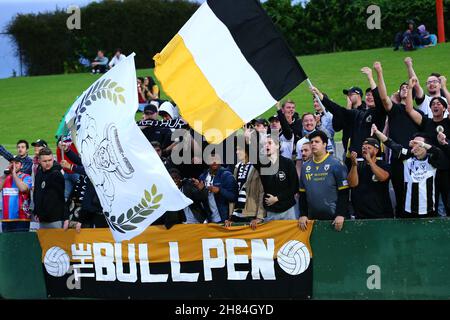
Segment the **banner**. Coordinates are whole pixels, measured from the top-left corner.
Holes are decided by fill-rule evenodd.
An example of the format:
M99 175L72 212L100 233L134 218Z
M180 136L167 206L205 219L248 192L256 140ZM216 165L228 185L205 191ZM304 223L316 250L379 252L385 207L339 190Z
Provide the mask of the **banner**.
M168 230L161 226L152 226L131 241L115 243L107 229L84 229L78 234L73 230L38 230L39 241L42 249L42 260L48 296L61 298L65 297L135 299L178 299L237 298L252 299L261 298L310 299L312 295L312 252L309 240L313 224L304 232L299 229L296 221L273 221L260 226L255 230L251 230L249 226L239 226L227 228L216 224L176 225Z
M75 102L66 116L67 123L87 174L94 186L101 203L106 219L117 242L130 239L144 231L147 227L167 211L176 211L184 208L193 202L181 193L166 170L158 155L136 124L135 115L138 107L136 75L133 53L93 83Z

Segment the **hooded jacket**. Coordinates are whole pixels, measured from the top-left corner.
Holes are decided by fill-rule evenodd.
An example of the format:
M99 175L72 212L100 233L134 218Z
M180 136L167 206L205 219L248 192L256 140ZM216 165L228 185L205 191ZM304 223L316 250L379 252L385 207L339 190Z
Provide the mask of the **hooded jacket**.
M34 204L34 214L38 216L40 222L44 222L49 223L63 220L65 212L65 201L64 194L65 186L64 177L62 173L62 168L56 161L54 164L48 171L43 171L41 165L37 170L35 180L35 184L33 196Z

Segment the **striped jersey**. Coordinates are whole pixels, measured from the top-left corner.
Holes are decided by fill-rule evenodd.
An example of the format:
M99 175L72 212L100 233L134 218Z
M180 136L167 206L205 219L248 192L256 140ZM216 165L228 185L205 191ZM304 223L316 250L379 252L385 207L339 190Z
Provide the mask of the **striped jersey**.
M30 191L32 187L32 179L30 175L23 173L19 173L18 176L28 187L29 190L25 192L20 192L12 176L10 175L7 176L2 190L3 210L1 218L2 221L21 220L26 221L30 221L30 212L29 208L30 204Z
M405 203L405 211L409 213L421 215L432 214L435 210L435 181L437 169L429 163L429 156L424 159L420 160L416 158L410 158L404 161L404 179L406 196Z
M445 155L440 148L433 146L428 150L425 158L421 159L416 158L412 153L410 149L403 148L402 146L389 138L385 143L386 146L392 149L394 157L403 160L404 168L405 200L405 212L415 215L423 216L435 213L436 191L436 178L437 170L444 170L448 168L448 161Z

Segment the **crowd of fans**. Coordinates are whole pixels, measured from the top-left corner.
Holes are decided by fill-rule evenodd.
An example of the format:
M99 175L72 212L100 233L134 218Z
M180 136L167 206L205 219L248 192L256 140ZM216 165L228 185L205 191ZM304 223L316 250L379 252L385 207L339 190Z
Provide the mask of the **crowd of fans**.
M138 79L138 92L142 97L142 119L136 122L165 166L176 185L194 203L178 212L166 212L155 224L164 224L168 228L177 223L223 223L226 228L236 223L245 223L255 230L259 223L275 220L297 220L300 229L304 230L311 219L330 220L337 231L341 230L347 219L412 218L447 216L449 212L450 161L448 103L450 97L446 78L437 73L431 73L423 87L416 76L411 58L405 58L408 81L401 83L392 95L388 95L381 63L375 61L373 68L365 67L360 70L368 80L368 87L365 91L356 86L342 91L347 98L347 106L340 106L318 88L311 87L312 98L309 112L299 115L294 101L288 100L278 104L276 113L268 119L254 119L219 145L209 145L204 139L198 140L194 131L181 119L176 104L160 99L152 77ZM69 137L61 137L58 142L56 160L46 141L38 140L33 143L34 158L28 156L29 142L20 139L17 144L17 157L0 145L0 154L11 163L0 179L3 202L2 231L28 231L31 219L39 222L41 228L62 228L107 227L98 196ZM344 154L338 153L334 139L335 131L342 133ZM190 160L180 163L174 155L181 153ZM212 146L215 152L204 153ZM177 130L182 130L182 134L174 135Z

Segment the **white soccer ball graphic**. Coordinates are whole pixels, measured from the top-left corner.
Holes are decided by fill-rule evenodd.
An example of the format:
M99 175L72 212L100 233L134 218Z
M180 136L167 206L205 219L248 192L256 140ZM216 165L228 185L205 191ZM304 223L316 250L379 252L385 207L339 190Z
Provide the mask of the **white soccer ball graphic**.
M44 265L47 272L51 275L55 277L61 277L65 275L68 271L70 267L70 259L68 255L64 250L56 246L49 249L46 253L44 259Z
M283 245L279 250L277 254L277 261L280 267L287 273L294 276L303 273L308 268L310 261L310 254L308 249L304 243L295 240L291 240Z

